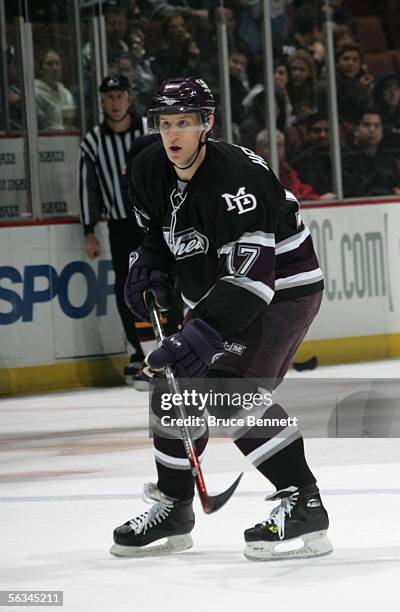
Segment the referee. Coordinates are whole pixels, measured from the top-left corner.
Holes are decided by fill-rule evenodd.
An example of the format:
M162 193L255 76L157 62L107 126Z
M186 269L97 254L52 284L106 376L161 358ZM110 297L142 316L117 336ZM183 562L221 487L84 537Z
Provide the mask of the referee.
M128 215L128 195L127 166L133 141L143 133L141 120L132 113L131 107L133 99L129 82L125 76L106 76L99 87L105 120L87 133L80 146L79 175L79 196L81 216L84 231L87 254L91 260L101 256L101 246L95 234L95 226L102 215L108 218L109 241L115 275L115 290L117 305L126 336L133 349L129 366L124 369L127 382L132 382L132 378L143 366L144 355L138 339L135 327L135 318L125 304L123 297L123 288L128 272L129 253L140 245L143 235L135 220Z

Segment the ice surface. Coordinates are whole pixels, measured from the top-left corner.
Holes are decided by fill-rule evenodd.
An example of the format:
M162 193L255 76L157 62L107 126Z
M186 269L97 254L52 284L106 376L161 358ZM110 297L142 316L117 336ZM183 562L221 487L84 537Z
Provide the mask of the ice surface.
M330 536L335 548L334 555L320 559L283 561L272 563L253 563L243 558L243 530L266 517L271 507L262 500L272 489L228 440L210 442L203 467L208 489L213 493L224 490L242 469L245 474L237 492L227 506L215 515L205 516L196 501L197 524L192 536L196 544L192 550L169 557L141 559L119 559L109 556L113 528L147 508L140 498L143 481L155 479L151 446L147 434L147 395L128 388L113 388L3 400L0 404L0 590L64 590L64 610L69 612L182 611L300 611L371 612L400 610L400 444L398 439L313 439L305 441L309 460L317 476L331 520ZM400 378L400 361L325 368L290 376Z

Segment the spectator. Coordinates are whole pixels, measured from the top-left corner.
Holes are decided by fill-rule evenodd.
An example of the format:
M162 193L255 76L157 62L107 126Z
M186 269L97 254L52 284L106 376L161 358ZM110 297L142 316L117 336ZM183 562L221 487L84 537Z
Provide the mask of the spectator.
M390 153L381 149L381 145L383 137L383 128L381 114L375 109L370 109L362 114L354 132L355 142L353 148L343 157L343 174L344 196L349 197L377 196L381 195L400 194L400 179L399 170L394 156Z
M400 158L400 80L395 74L387 74L382 77L376 82L373 93L375 105L381 116L383 125L384 133L382 144L382 148L390 151L397 159Z
M10 123L11 130L22 130L22 115L21 98L22 94L19 82L15 49L12 45L7 48L7 70L8 92L8 99Z
M275 58L274 65L274 77L275 91L284 99L286 121L285 128L290 126L295 122L295 117L293 114L293 108L288 91L289 75L287 65L285 60L283 57Z
M244 118L244 109L242 104L243 100L248 92L248 87L244 86L248 81L246 74L247 64L247 57L243 48L239 45L230 51L229 58L230 91L231 95L231 105L232 121L238 125L239 125Z
M265 101L265 97L263 88L254 98L249 108L247 118L240 124L240 141L241 145L255 151L257 133L265 127L266 120ZM275 94L275 100L276 104L275 108L276 116L276 124L277 128L283 131L285 127L285 108L284 99L279 94Z
M334 193L329 193L319 195L314 192L311 186L301 182L301 181L295 170L285 161L285 138L283 133L277 130L277 149L279 164L279 181L300 200L326 200L334 198ZM256 153L269 162L269 140L268 131L264 129L257 134L256 143Z
M326 113L316 112L308 117L305 123L308 143L295 153L289 161L298 174L302 182L309 184L317 194L322 195L333 191L332 187L331 164L329 145L329 123Z
M262 33L261 28L262 8L262 4L260 0L239 0L236 11L235 10L237 21L237 31L239 38L247 44L253 57L256 58L262 55Z
M345 45L349 45L356 44L354 37L351 30L348 26L344 25L339 25L335 24L333 27L333 33L334 47L335 51L344 46Z
M106 30L107 46L107 58L108 68L110 72L115 64L119 55L124 52L129 52L129 47L125 40L128 22L126 8L122 6L108 4L105 8L104 13ZM90 74L92 66L92 54L89 40L84 46L82 50L82 55L83 67L86 74Z
M35 95L37 108L38 124L38 130L62 130L70 128L75 125L76 117L76 107L74 99L70 91L61 83L62 73L62 61L59 53L55 50L51 48L47 48L38 55L37 62L37 74L39 78L35 79Z
M146 41L145 34L142 28L136 26L132 31L129 36L130 51L132 58L134 68L134 72L132 85L135 102L137 109L140 114L145 115L155 86L155 77L151 67L151 60L146 53Z
M146 115L149 102L154 88L155 78L151 68L151 63L149 59L145 57L144 40L144 34L141 29L136 29L131 34L129 38L132 42L131 47L131 52L121 54L115 71L117 74L121 74L127 77L131 85L136 112L142 116Z
M372 76L368 72L367 68L363 63L363 58L361 48L355 43L341 46L337 51L336 56L336 78L339 118L352 124L357 123L358 119L365 109L370 105L373 80Z
M233 48L239 46L245 52L247 60L247 68L248 82L246 86L253 86L257 81L257 77L258 73L254 57L250 46L247 41L243 40L239 35L237 27L237 22L233 4L228 1L222 6L216 3L210 8L209 27L209 33L207 42L202 50L202 58L201 75L214 90L218 91L219 87L219 74L217 32L218 25L224 18L227 26L228 47Z
M287 37L283 46L283 54L286 56L292 56L297 50L302 50L308 53L316 63L317 70L319 74L323 65L325 52L324 47L320 41L320 35L318 17L318 13L312 4L307 3L298 8L294 14L293 23L293 33Z
M304 50L298 50L288 57L289 80L288 87L288 92L294 115L297 121L304 119L311 114L316 111L317 93L317 81L314 61L308 52Z
M155 52L152 64L152 69L158 82L164 81L172 75L178 74L184 76L195 73L196 74L200 60L200 50L196 42L189 33L185 19L181 14L176 13L170 16L165 17L162 23L162 45L161 49Z
M319 0L320 10L320 19L323 20L324 16L324 12L329 8L332 12L332 19L334 23L340 26L346 26L353 34L356 32L357 26L356 20L353 15L351 10L351 2L346 2L346 4L350 6L344 6L344 0L329 0L329 2L326 0Z

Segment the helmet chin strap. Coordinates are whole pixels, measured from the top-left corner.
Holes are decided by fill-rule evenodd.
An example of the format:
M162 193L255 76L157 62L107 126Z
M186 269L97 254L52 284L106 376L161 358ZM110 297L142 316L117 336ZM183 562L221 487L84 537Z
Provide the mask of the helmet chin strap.
M198 142L197 150L194 154L194 158L192 162L188 165L184 167L179 166L173 162L171 162L174 166L180 170L185 170L191 168L196 161L199 155L202 148L206 143L206 140L202 141L202 134L207 132L204 129L200 135L199 144Z

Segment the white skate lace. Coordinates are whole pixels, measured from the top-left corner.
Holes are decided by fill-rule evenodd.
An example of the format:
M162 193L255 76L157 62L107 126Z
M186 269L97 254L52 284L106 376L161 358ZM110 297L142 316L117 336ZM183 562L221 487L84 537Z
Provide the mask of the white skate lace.
M265 526L275 525L278 530L278 535L281 540L284 538L285 532L285 523L287 515L290 519L292 510L296 504L299 494L298 489L289 496L282 498L280 502L279 506L273 509L268 519L261 524ZM272 495L271 497L267 497L266 500L270 499L274 499L280 492L279 490L276 494Z
M159 524L168 517L174 505L174 501L166 496L160 491L158 490L156 485L152 483L145 483L143 491L143 499L148 503L156 502L151 508L151 509L130 520L129 523L136 535L147 532L146 531L150 528Z

